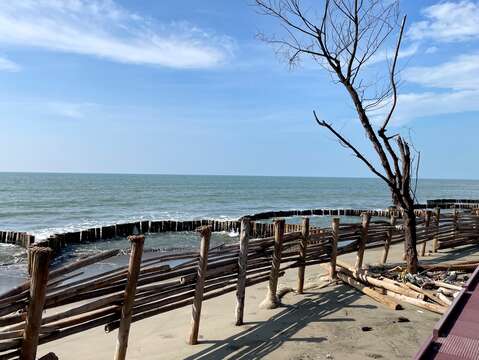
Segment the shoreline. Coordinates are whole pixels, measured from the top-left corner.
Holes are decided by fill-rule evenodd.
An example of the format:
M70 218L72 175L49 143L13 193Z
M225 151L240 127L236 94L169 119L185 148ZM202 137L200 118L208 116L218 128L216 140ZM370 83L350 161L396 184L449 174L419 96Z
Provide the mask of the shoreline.
M307 288L312 283L321 284L320 279L327 272L324 264L306 267L306 289L303 295L288 292L283 299L283 306L274 310L261 310L258 306L266 294L267 282L255 285L246 289L245 326L234 326L235 294L231 293L204 302L200 328L200 344L192 346L185 344L190 327L191 307L188 306L131 324L128 359L160 358L171 359L245 359L254 358L277 359L404 359L412 357L427 337L440 316L406 304L403 310L397 311L389 310L353 289L343 284L320 288ZM114 354L117 331L107 334L100 327L40 346L38 355L42 356L51 351L61 358L77 360L86 358L99 359L110 358ZM442 261L455 258L479 259L479 247L476 245L441 251L436 254L420 259L427 262L434 259ZM297 274L296 270L288 270L279 281L281 287L295 287ZM391 247L389 262L401 261L403 244L396 244ZM364 263L376 263L383 249L367 249ZM353 264L356 253L342 255L338 258ZM400 322L399 317L407 318L410 322ZM372 329L362 332L363 327Z

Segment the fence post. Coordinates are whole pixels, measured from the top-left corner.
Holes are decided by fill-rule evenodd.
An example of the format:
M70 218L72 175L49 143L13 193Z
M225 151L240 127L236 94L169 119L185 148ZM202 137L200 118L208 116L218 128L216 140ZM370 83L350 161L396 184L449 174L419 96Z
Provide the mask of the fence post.
M365 247L367 242L368 236L368 232L371 215L367 212L363 212L361 215L362 218L361 229L360 239L359 239L357 255L355 267L355 270L358 271L362 269L362 267L364 256Z
M390 226L387 232L386 239L382 256L380 263L382 265L384 265L387 261L387 259L389 251L390 246L392 241L393 231L396 224L396 217L393 213L390 217Z
M477 240L479 240L479 209L474 209L473 214L473 215L475 222L475 229L477 236Z
M201 236L200 250L197 274L197 281L195 290L195 294L192 306L192 313L191 330L188 343L192 345L198 344L198 337L200 320L205 280L206 276L208 259L209 245L212 230L210 226L203 226L197 229Z
M128 271L127 283L125 291L123 304L121 312L121 316L117 340L115 356L115 360L124 360L126 356L133 307L136 291L137 281L139 276L144 244L144 235L134 235L127 237L131 244L131 250Z
M274 222L274 229L275 233L274 246L271 269L269 282L268 291L267 295L260 305L261 308L268 309L272 309L276 308L280 305L280 301L277 295L277 289L279 273L280 265L281 265L282 247L283 238L285 226L285 219L281 219Z
M430 228L430 221L432 213L431 210L427 210L425 214L425 233L426 239L422 244L421 250L420 252L420 256L425 257L426 245L430 237L429 226Z
M337 278L336 264L337 252L337 247L339 239L339 229L340 219L339 217L335 217L332 221L332 238L330 260L330 267L329 271L330 279L331 281L335 281Z
M454 240L456 240L458 232L458 227L459 229L458 223L458 219L459 217L457 209L454 209L453 212L453 220L454 236Z
M34 246L29 248L31 260L31 267L30 300L29 302L22 347L21 352L21 359L26 360L35 360L36 356L43 309L44 305L49 271L49 264L52 252L52 249L45 247L36 247Z
M248 248L250 229L250 218L242 218L241 222L240 239L240 248L238 260L238 276L237 291L236 295L237 299L236 310L236 325L238 326L243 324L243 320L245 297L245 292L247 269L248 252Z
M440 212L441 212L439 207L436 207L435 212L435 221L436 227L435 236L433 240L433 252L436 253L438 249L438 245L439 239L438 241L440 226Z
M299 249L299 261L300 265L298 268L298 281L297 294L303 294L304 288L305 265L307 249L307 245L309 240L309 233L310 227L309 222L309 218L305 217L302 222L302 235L300 240Z

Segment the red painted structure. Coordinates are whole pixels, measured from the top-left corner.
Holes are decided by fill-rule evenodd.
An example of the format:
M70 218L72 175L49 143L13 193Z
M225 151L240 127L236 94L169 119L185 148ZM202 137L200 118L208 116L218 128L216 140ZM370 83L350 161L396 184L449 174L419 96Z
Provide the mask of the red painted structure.
M477 267L471 277L460 292L448 310L434 328L433 333L415 356L414 360L424 360L428 359L443 360L479 360L479 267Z

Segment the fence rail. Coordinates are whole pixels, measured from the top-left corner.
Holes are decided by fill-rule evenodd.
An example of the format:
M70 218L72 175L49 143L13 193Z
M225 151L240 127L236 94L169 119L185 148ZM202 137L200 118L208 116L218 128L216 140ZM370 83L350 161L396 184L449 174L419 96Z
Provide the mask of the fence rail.
M387 250L391 244L405 241L401 220L391 213L391 220L364 221L371 216L364 213L362 223L340 223L339 218L334 218L331 228L304 227L297 224L285 224L283 219L267 225L273 228L275 236L255 238L245 229L240 243L229 244L209 249L204 243L200 252L187 252L179 254L165 254L142 260L133 290L127 266L89 277L81 277L84 267L118 254L118 250L105 252L62 267L50 272L43 300L32 295L32 283L38 287L39 275L35 268L33 255L29 264L32 269L31 279L0 296L0 360L19 357L26 342L24 338L32 309L44 314L39 320L40 325L37 329L38 344L43 344L100 326L109 332L121 326L123 313L128 310L131 314L127 325L152 316L190 305L195 309L194 328L190 342L194 344L199 324L201 302L257 283L269 281L267 303L275 304L277 280L286 270L297 268L303 275L308 266L323 263L330 263L331 277L335 276L336 256L358 251L358 255L366 249L384 247L384 253L378 261L387 262ZM479 234L479 216L471 212L444 214L421 211L422 218L418 218L417 233L418 246L429 241L434 251L466 244L477 243ZM214 228L210 223L201 227L201 234L204 239ZM254 222L245 217L241 221L241 228L248 229ZM129 309L125 309L127 294L134 294L129 303ZM179 265L172 266L165 264L172 260L181 261ZM37 245L31 247L29 252L33 253ZM336 215L342 215L340 209Z

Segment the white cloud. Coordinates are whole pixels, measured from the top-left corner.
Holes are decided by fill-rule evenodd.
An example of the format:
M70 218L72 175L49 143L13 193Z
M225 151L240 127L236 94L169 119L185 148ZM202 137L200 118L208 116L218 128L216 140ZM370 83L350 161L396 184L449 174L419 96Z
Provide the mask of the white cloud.
M391 59L393 55L393 49L388 52L384 50L380 51L379 51L372 57L369 60L367 64L369 65ZM418 43L414 43L409 46L404 48L405 47L401 47L398 56L399 59L404 58L410 57L416 54L419 49L419 45Z
M81 103L63 102L55 101L53 102L47 102L43 104L47 113L64 118L73 119L81 119L85 117L89 110L90 110L98 106L96 104L86 103ZM37 103L37 106L41 107L41 105Z
M397 126L418 118L479 111L479 65L479 53L459 55L448 62L433 66L414 67L407 69L402 73L402 77L406 82L416 84L429 89L423 92L413 92L400 94L398 98L398 106L394 116L393 123ZM384 117L386 109L382 109L371 113L371 115L375 122L379 122Z
M19 65L12 61L6 58L2 57L0 57L0 71L17 72L21 70L21 68Z
M475 112L479 111L479 103L477 100L479 97L479 90L465 90L463 91L455 91L442 93L430 92L400 94L398 100L398 107L393 120L396 126L402 125L412 120L425 117L429 117L453 114L468 112Z
M118 62L140 64L149 64L175 68L205 68L217 66L226 61L231 52L232 43L230 39L205 32L187 23L172 23L168 25L155 24L153 20L142 17L121 7L111 0L14 0L16 1L0 1L0 43L18 46L37 47L50 50L96 56Z
M434 66L414 67L404 70L403 77L406 81L430 87L463 90L479 90L479 53L461 55L447 62Z
M425 8L421 11L427 20L417 22L412 24L408 32L408 36L415 40L429 39L446 42L463 41L479 38L479 3L474 1L466 0L453 2L451 1L442 2Z
M434 46L430 46L432 47L428 47L425 51L425 54L433 54L437 52L439 50L438 47Z

